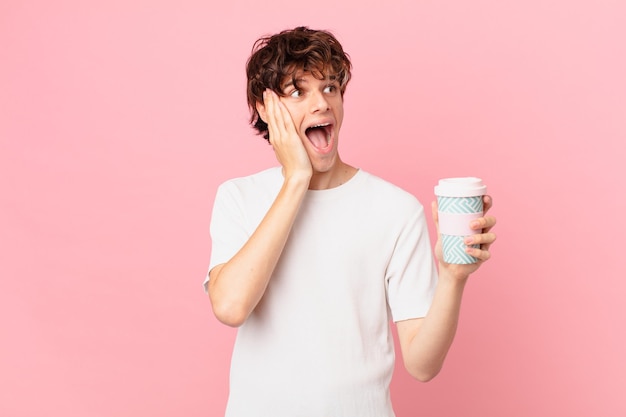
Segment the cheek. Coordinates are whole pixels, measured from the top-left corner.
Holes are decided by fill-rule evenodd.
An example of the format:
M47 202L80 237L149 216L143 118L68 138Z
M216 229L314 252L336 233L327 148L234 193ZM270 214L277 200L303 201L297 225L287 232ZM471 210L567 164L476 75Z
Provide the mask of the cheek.
M291 117L291 119L296 127L296 129L299 129L304 119L304 113L301 108L293 103L290 103L286 101L281 102L284 104L287 111Z
M336 118L341 119L343 119L344 112L343 103L342 99L338 98L333 104L332 107Z
M341 127L344 115L343 108L339 108L335 113L336 120L338 128L339 127Z
M303 113L299 111L297 110L299 109L288 108L290 116L296 129L300 134L301 132L304 121L305 118Z

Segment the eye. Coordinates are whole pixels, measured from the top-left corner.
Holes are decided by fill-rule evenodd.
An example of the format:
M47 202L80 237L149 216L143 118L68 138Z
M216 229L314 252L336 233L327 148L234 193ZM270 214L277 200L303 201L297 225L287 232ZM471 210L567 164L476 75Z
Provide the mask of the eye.
M297 90L295 90L289 94L292 97L296 98L300 97L302 93L301 91L296 89Z
M330 85L329 85L324 88L324 92L327 93L333 93L337 91L337 86L334 84Z

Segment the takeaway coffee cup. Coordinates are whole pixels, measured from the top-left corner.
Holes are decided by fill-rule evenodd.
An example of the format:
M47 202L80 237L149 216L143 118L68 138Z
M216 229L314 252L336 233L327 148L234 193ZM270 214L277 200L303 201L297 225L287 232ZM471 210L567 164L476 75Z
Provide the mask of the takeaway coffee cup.
M483 216L483 196L487 193L487 188L479 178L474 177L442 178L434 189L438 204L439 228L442 241L444 262L456 264L468 264L475 263L478 259L465 252L464 238L469 235L478 234L480 231L470 229L470 221ZM475 248L480 245L471 245Z

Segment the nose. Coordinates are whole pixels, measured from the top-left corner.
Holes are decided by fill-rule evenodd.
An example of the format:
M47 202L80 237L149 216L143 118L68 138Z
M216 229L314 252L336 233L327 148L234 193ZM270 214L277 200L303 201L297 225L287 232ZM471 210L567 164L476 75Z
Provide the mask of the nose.
M317 91L311 95L311 113L324 112L330 109L327 99L322 91Z

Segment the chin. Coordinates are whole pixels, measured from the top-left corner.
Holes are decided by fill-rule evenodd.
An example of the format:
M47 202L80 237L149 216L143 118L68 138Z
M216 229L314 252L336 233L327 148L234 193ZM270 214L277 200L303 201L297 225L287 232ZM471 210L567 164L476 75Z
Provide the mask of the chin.
M336 153L332 155L328 155L322 158L316 157L318 158L311 158L312 165L314 172L319 173L327 173L332 171L337 165L337 160Z

